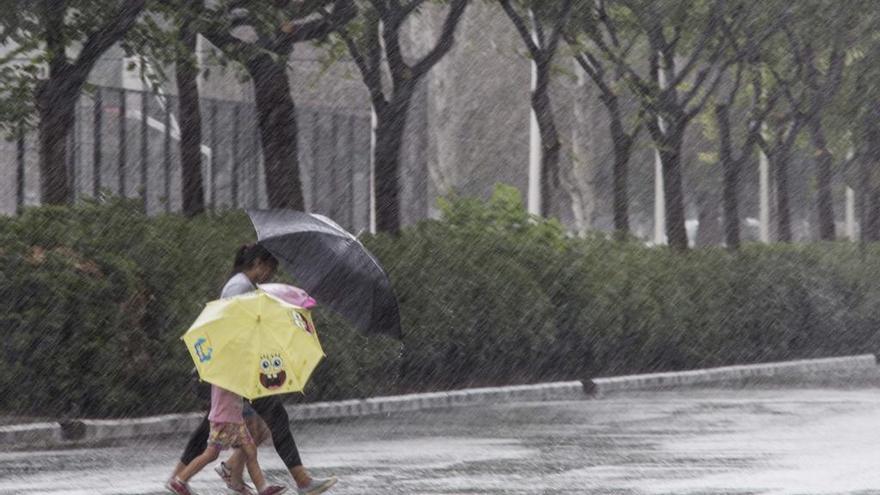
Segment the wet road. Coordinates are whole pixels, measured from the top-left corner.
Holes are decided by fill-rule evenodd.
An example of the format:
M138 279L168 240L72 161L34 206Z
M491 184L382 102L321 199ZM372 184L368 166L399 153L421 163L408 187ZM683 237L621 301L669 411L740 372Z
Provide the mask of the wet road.
M294 425L306 465L319 475L335 474L342 479L334 494L698 494L880 494L880 390L700 390L650 393L577 402L527 403L403 414L386 417ZM186 439L172 438L90 450L0 453L0 494L158 494ZM198 494L226 493L213 470L205 470L191 484ZM262 464L270 477L282 481L286 472L272 449L264 446L260 452Z

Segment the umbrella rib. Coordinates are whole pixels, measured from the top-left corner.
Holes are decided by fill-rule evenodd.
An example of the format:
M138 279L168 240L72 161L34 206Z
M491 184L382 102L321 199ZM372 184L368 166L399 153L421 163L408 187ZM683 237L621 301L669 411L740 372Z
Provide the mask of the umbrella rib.
M237 297L233 299L238 306L240 307L241 311L254 318L255 319L259 317L259 314L252 311L245 305L242 303L241 299ZM261 308L257 311L261 313Z

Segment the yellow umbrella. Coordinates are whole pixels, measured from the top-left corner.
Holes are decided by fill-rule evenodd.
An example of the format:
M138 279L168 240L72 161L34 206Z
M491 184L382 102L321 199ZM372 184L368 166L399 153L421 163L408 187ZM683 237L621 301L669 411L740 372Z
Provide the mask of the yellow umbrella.
M324 355L308 310L285 302L261 290L239 296L209 302L197 319L182 337L203 381L219 386L251 400L263 396L302 391L311 374Z

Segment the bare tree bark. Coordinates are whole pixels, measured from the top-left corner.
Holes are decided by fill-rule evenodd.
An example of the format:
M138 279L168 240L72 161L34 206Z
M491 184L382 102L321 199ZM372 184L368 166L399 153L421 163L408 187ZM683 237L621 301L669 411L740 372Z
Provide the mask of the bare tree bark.
M733 158L730 123L729 108L726 104L718 104L715 108L716 121L719 129L719 158L723 171L723 200L725 243L730 250L738 250L740 245L739 207L738 198L740 168L740 161Z
M817 198L817 205L819 224L819 239L824 240L834 240L836 236L835 229L832 195L832 167L833 157L828 147L821 121L821 117L817 114L812 118L809 126L811 139L816 150Z
M180 51L177 55L175 78L178 90L178 96L180 131L180 152L182 175L182 192L183 212L185 216L192 217L205 211L205 204L201 157L202 121L199 106L199 95L198 84L199 68L196 62L197 33L192 29L192 15L186 15L179 32Z
M266 175L266 187L270 208L287 208L305 210L299 169L298 150L298 133L295 106L292 96L286 71L286 63L278 63L267 53L248 59L246 67L253 81L258 124L262 146Z

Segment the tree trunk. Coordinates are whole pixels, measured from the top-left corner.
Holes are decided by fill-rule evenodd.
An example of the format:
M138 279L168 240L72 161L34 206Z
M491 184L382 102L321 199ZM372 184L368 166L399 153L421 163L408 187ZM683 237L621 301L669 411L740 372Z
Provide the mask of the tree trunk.
M630 234L630 230L628 214L628 164L631 151L631 141L626 143L614 143L615 153L613 168L613 205L614 227L616 232L619 237L625 237Z
M201 159L201 150L202 130L197 79L199 69L195 64L196 33L192 31L187 23L181 28L180 37L186 52L179 54L176 63L176 82L179 96L180 150L182 177L183 212L185 216L192 217L203 212L205 207Z
M779 145L771 157L775 175L777 191L777 198L778 242L789 243L792 241L791 221L789 201L788 178L788 171L789 149L784 146Z
M865 212L863 222L862 240L868 242L876 242L880 241L880 189L868 185L861 201L865 202L864 208Z
M694 244L698 247L706 247L720 245L722 241L721 225L719 222L719 205L717 199L713 193L707 191L697 194L698 222Z
M880 167L880 126L880 109L877 104L873 103L863 121L863 125L865 129L864 142L864 151L859 159L861 203L860 208L861 238L862 242L875 242L880 241Z
M628 164L630 159L634 138L624 131L621 117L616 97L601 97L609 111L610 117L610 132L613 144L614 157L613 170L613 214L615 231L619 237L623 238L629 235L630 231L628 213Z
M862 242L880 242L880 168L880 155L876 154L880 151L880 144L876 138L880 138L880 134L869 131L867 135L867 153L859 160L860 164L860 210L861 238ZM870 126L876 125L870 122Z
M729 108L725 105L717 105L715 110L719 131L719 157L723 170L723 210L725 241L727 248L731 250L737 250L740 246L740 235L738 205L738 185L740 169L740 161L733 158L732 153L730 131Z
M406 86L397 88L392 101L385 109L376 112L377 119L376 138L373 160L374 166L376 209L376 231L396 234L401 230L400 199L400 164L403 139L409 107L416 83L412 81L412 87Z
M684 122L670 122L669 128L663 136L660 145L660 155L662 163L666 214L666 231L669 244L676 251L683 252L688 250L688 239L685 227L685 219L681 164L681 152L684 128Z
M40 82L37 89L36 102L39 118L39 160L41 200L42 204L60 205L67 204L72 197L67 175L67 160L66 139L74 124L76 104L83 83L64 76L58 78Z
M875 242L880 241L880 189L877 185L878 155L870 153L860 159L860 205L859 212L861 229L860 236L862 242ZM869 141L868 148L872 153L877 146ZM870 133L867 138L871 140Z
M555 123L549 93L550 71L551 67L549 61L537 63L537 80L536 87L531 96L532 108L537 118L541 140L542 154L540 179L541 191L541 215L547 217L553 215L553 194L558 181L559 154L561 146L557 129Z
M817 115L810 122L810 133L816 152L816 168L818 192L817 202L819 226L819 239L831 241L835 239L835 228L832 197L832 162L833 158L828 148L821 121L821 117Z
M246 67L254 82L255 103L265 166L266 188L270 208L290 208L304 211L304 204L298 158L297 125L294 105L286 72L286 64L275 62L270 55L264 54L247 61Z

